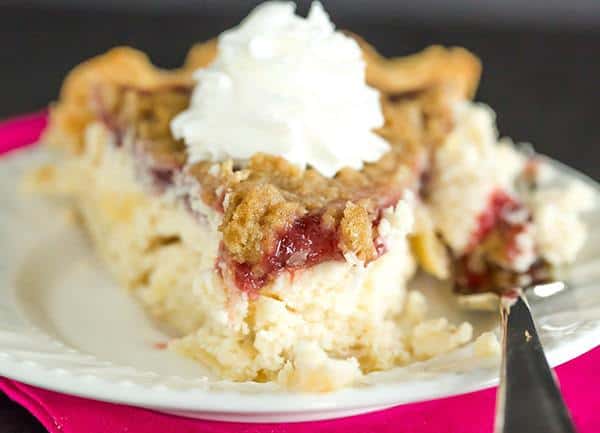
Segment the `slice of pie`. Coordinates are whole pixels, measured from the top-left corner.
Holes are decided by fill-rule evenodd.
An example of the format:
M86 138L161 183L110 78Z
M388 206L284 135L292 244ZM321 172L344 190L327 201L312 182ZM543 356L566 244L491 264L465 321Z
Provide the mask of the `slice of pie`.
M586 236L578 215L588 201L580 187L568 191L541 187L546 169L536 158L523 155L507 140L498 140L491 109L472 102L480 74L480 61L464 49L434 46L406 58L385 59L357 35L330 32L343 50L354 46L363 59L347 58L365 67L357 77L377 93L383 122L365 144L371 151L384 142L387 150L374 160L335 169L333 174L321 169L343 160L354 148L326 154L328 143L307 150L307 143L334 142L339 135L352 142L353 122L338 122L335 116L355 116L353 104L336 104L335 86L351 86L343 81L353 72L335 63L336 54L316 45L305 51L297 42L330 44L327 38L305 40L303 19L273 3L259 7L239 28L192 48L182 69L165 71L152 66L144 54L129 48L117 48L77 66L66 78L58 102L53 106L44 141L63 156L61 164L40 168L34 179L43 190L69 198L77 208L98 252L122 285L129 289L156 321L169 328L174 337L167 346L212 367L221 377L238 381L277 381L285 386L306 390L331 390L353 382L363 374L425 359L451 350L472 340L470 324L452 325L445 318L426 319L426 301L419 292L405 290L417 264L439 278L453 281L459 292L500 291L515 284L547 279L551 267L572 261ZM309 15L310 28L331 25L321 9ZM339 83L330 82L315 96L304 82L316 84L339 73ZM274 148L287 141L297 146L270 153L260 146L274 140ZM274 65L283 48L302 52ZM290 77L288 82L260 81L268 76ZM235 68L225 79L214 71ZM286 108L264 114L265 105ZM279 123L262 128L273 116ZM251 32L253 38L244 46L241 41ZM202 153L192 144L203 141ZM253 108L263 116L255 121ZM285 132L278 130L283 116Z

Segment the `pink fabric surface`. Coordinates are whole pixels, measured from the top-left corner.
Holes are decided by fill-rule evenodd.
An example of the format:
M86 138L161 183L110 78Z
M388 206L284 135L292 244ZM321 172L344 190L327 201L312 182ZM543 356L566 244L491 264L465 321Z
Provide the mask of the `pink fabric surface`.
M0 154L5 153L11 150L36 142L40 136L47 123L46 110L10 119L0 122Z
M27 385L5 378L0 378L0 389L12 399L26 408L52 433L115 433L119 432L140 433L297 433L307 431L318 433L479 433L492 432L495 395L495 390L491 389L449 398L401 406L370 414L335 420L304 423L276 424L260 424L230 423L187 419L129 406L112 404L61 394ZM556 369L565 399L571 410L580 433L600 433L600 371L597 367L600 363L600 347ZM38 113L0 123L0 154L36 141L46 123L45 115Z

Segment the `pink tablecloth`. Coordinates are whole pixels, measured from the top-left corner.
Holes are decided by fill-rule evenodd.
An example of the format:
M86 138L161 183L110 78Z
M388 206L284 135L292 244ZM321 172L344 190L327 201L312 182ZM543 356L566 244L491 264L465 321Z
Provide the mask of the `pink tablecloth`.
M440 400L402 406L371 414L330 421L288 424L248 424L215 422L186 419L128 406L111 404L69 396L25 385L6 378L0 378L0 389L12 399L25 407L52 433L115 433L119 432L142 433L297 433L305 431L316 433L410 433L483 433L492 431L495 390L488 390ZM566 401L570 408L580 433L600 433L600 369L600 347L558 368L557 371ZM34 142L38 137L46 122L44 114L35 114L0 123L0 153Z

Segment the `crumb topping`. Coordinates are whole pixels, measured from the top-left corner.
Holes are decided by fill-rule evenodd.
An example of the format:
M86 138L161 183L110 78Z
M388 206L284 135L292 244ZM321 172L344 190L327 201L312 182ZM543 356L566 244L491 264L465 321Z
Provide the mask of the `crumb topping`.
M278 156L255 154L245 167L236 167L232 160L219 163L204 161L186 166L185 145L173 138L169 127L171 119L189 105L192 71L211 62L217 52L214 40L193 47L183 68L165 72L152 66L144 55L132 49L118 48L78 66L65 81L59 102L52 110L50 127L45 139L74 153L81 152L83 127L93 120L101 120L116 134L118 146L127 137L133 137L134 150L152 162L151 168L167 181L172 177L169 171L181 171L198 181L202 200L208 205L223 212L222 231L224 248L230 260L246 266L253 275L265 274L265 257L270 257L285 237L298 228L298 221L309 218L312 228L318 226L322 233L333 233L337 257L350 252L365 263L379 255L376 245L377 225L382 209L395 205L407 188L416 188L427 168L430 153L452 128L451 106L454 100L472 96L478 82L480 67L478 60L464 49L435 47L405 58L385 59L360 38L354 36L361 46L367 65L367 82L380 91L385 123L377 132L391 144L391 150L375 163L366 164L362 170L344 168L333 178L325 177L312 168L301 170Z
M168 166L181 167L186 162L185 145L180 141L175 140L170 133L170 120L188 105L190 86L167 86L159 87L150 91L127 86L119 87L104 85L98 85L93 94L92 109L96 114L115 134L117 138L117 145L121 146L125 134L131 133L135 134L138 149L161 166Z

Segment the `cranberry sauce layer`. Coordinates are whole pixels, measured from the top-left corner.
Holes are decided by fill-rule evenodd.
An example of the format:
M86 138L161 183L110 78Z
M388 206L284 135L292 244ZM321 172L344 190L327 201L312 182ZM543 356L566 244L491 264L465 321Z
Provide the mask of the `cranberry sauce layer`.
M162 192L174 183L175 174L181 170L185 163L185 148L183 143L173 138L170 131L170 122L175 115L187 107L192 88L179 85L170 85L150 91L127 86L111 87L96 87L93 96L93 108L99 121L113 134L115 147L122 147L125 143L125 137L131 147L129 150L134 158L136 174L141 178L150 182L156 192Z
M321 215L307 215L294 221L291 227L282 233L275 243L274 249L264 257L260 266L260 275L254 269L257 268L245 263L238 263L232 260L227 261L233 273L236 286L242 291L254 293L273 280L281 271L285 270L292 273L299 270L311 267L322 262L332 260L343 260L343 256L339 248L339 237L337 231L324 228L321 222Z
M471 237L467 251L470 252L476 248L495 230L500 230L504 232L512 232L523 228L529 217L527 209L513 197L501 190L496 190L490 195L486 208L477 218L477 226ZM510 217L520 212L524 214L522 218L523 222L515 222L515 218Z
M327 261L345 261L343 249L341 245L340 227L326 227L322 221L322 213L304 215L293 221L289 228L281 232L274 243L273 248L265 254L258 265L236 262L221 245L221 265L216 268L221 272L229 272L237 288L252 295L257 294L259 290L271 282L284 271L290 273L293 277L295 273ZM372 222L372 243L374 255L367 263L376 259L388 251L384 240L377 235L377 228L382 217L384 208L380 208ZM385 204L389 204L389 200L385 200Z
M531 215L528 209L514 197L501 190L496 190L490 196L487 207L477 218L478 224L476 229L473 233L466 253L455 260L454 267L455 290L461 293L502 292L517 285L523 285L542 282L548 280L550 268L548 264L538 259L524 272L518 272L514 270L512 265L523 252L518 241L518 236L525 233L531 224Z

